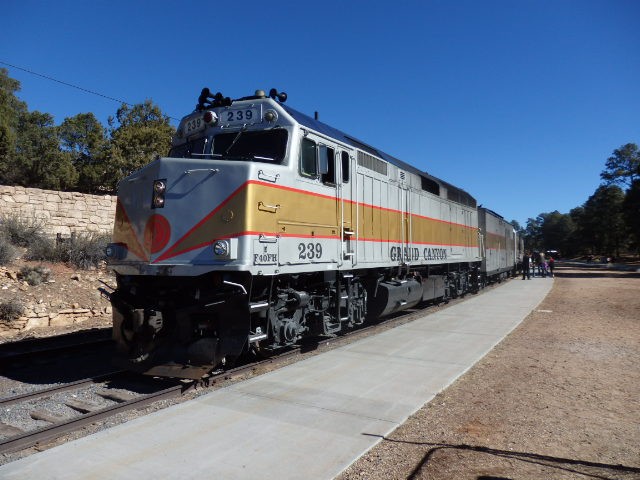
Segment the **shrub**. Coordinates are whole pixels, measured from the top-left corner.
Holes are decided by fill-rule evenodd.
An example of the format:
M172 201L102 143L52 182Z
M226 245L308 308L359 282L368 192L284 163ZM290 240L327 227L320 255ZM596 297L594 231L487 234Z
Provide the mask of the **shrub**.
M110 236L102 234L88 234L84 235L73 236L68 240L62 243L57 246L61 253L60 257L62 261L69 263L79 268L86 269L93 267L98 267L106 258L105 253L105 249L110 240Z
M10 299L12 300L4 301L0 302L0 320L14 320L18 318L23 315L24 311L24 307L20 301L16 299Z
M18 274L18 277L25 281L32 286L38 285L45 282L49 280L51 272L49 269L40 265L34 267L30 266L26 266L22 268Z
M43 236L34 239L28 247L23 257L27 260L39 261L58 262L62 261L61 254L54 240Z
M43 227L43 223L35 219L27 220L22 219L14 215L3 215L0 219L0 233L15 246L28 247L35 241L44 237Z
M0 218L0 265L8 263L15 252L8 249L13 245L27 248L23 259L36 261L59 262L67 263L79 268L86 269L99 266L106 259L104 251L110 240L110 235L90 233L82 235L73 235L69 238L59 241L48 237L43 233L44 228L42 223L35 220L26 221L14 216L7 215Z
M16 251L11 242L7 240L4 236L0 236L0 265L6 265L10 263L15 257Z
M97 267L106 259L104 251L110 240L109 235L89 234L84 235L72 235L71 237L60 242L44 237L37 239L29 246L25 255L25 259L38 261L61 262L67 263L79 268L86 269L93 267Z

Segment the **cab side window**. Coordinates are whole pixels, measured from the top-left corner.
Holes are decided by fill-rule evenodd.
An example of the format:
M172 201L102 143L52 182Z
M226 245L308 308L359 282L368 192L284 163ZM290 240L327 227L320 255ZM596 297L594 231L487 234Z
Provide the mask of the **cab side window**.
M322 182L326 184L335 184L336 171L335 166L335 153L334 149L323 145L321 145L319 151L319 159L320 169L322 173Z
M332 147L323 144L319 144L308 138L303 138L301 142L300 151L300 175L321 180L323 184L335 185L337 173L336 166L336 150Z
M301 143L300 154L300 171L302 175L312 177L317 177L317 157L316 159L317 152L316 143L309 139L303 138Z
M343 183L348 183L349 181L349 177L350 169L349 171L350 163L349 153L345 151L341 151L342 173L342 179Z

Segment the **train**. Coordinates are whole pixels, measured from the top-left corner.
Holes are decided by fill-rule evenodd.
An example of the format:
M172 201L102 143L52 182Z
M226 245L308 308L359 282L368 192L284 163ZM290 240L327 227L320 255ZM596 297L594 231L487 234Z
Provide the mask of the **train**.
M498 214L477 204L476 199L464 190L416 168L344 132L288 106L286 93L273 89L233 100L204 88L195 109L180 121L167 156L156 159L119 182L112 243L106 249L108 264L116 274L116 285L110 296L113 314L113 337L117 346L119 363L146 374L196 379L217 370L229 368L244 354L269 355L307 339L336 336L370 322L425 303L438 303L478 291L488 284L515 275L524 245L513 226Z

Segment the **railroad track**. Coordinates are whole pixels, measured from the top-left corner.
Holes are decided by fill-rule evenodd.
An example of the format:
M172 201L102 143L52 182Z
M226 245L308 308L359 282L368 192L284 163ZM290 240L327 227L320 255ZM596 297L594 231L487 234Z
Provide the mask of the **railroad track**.
M91 378L84 379L35 391L13 396L13 397L0 398L0 409L14 404L33 400L58 393L83 387L111 379L116 375L124 372L118 371Z
M178 397L192 385L174 381L168 386L151 392L136 395L127 391L109 391L108 387L97 390L96 395L114 403L107 406L101 406L94 402L78 399L78 392L109 382L113 383L124 376L132 378L127 372L115 371L97 377L84 379L28 393L0 399L0 408L23 404L32 419L46 422L50 425L27 431L5 424L0 424L0 434L8 438L0 440L0 454L13 452L47 442L93 423L133 409L137 409L158 401ZM61 399L48 403L63 404L78 414L72 418L62 417L39 406L37 400L47 398L65 392L70 393ZM153 380L143 377L136 377L138 382ZM35 401L35 406L31 405Z
M14 452L49 442L94 423L128 411L142 408L159 401L178 398L196 386L210 387L222 380L228 381L243 376L259 367L296 354L297 348L274 357L247 364L228 370L214 373L198 381L163 380L173 383L171 385L153 392L134 396L128 392L121 393L104 391L97 392L98 396L112 400L115 404L100 408L90 402L74 400L69 397L59 401L80 413L74 418L57 419L55 415L44 412L36 406L31 408L31 418L49 422L50 425L25 432L20 431L14 427L0 423L0 434L9 437L0 440L0 455ZM28 393L0 399L0 409L13 405L48 397L63 392L73 392L107 382L112 382L120 376L139 382L153 381L152 377L136 376L124 371L117 371L95 377L84 379Z
M47 443L89 425L128 411L142 408L159 401L179 398L192 389L199 387L206 391L218 383L237 379L271 364L291 358L298 354L300 349L294 348L278 355L252 362L227 370L215 372L198 380L161 380L172 384L164 388L148 393L136 395L130 392L136 385L153 383L156 379L120 370L97 376L46 388L36 391L0 399L0 411L10 406L31 402L66 392L70 394L57 401L78 412L76 417L58 419L55 414L49 414L37 405L27 407L33 420L47 421L49 425L25 432L9 425L0 423L0 440L0 455L6 454ZM82 389L93 388L98 384L114 383L118 378L123 378L135 385L124 392L109 392L107 388L102 389L95 394L117 403L98 409L95 403L74 399Z
M101 347L109 346L113 344L110 327L79 332L52 337L29 339L6 343L0 345L0 364L5 365L29 361L37 357L45 357L58 356L67 353L71 353Z

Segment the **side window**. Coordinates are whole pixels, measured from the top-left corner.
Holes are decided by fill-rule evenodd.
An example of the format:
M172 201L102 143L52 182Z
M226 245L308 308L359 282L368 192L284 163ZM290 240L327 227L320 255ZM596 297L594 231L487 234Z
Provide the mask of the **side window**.
M322 183L335 184L336 173L335 164L336 162L334 149L326 146L322 145L319 150L320 160L320 168L322 175Z
M316 145L314 141L303 137L301 144L300 155L300 171L302 175L313 177L317 177Z
M350 162L349 153L345 151L343 151L342 153L341 151L342 173L342 179L343 183L347 183L349 182L350 174Z

